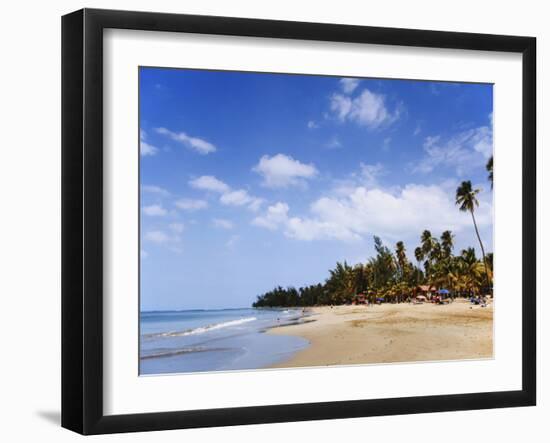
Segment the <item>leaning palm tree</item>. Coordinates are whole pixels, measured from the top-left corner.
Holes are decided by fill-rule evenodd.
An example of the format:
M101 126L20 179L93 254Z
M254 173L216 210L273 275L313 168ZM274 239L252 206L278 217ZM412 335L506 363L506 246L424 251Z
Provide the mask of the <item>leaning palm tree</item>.
M493 156L491 156L486 165L486 169L489 174L488 176L488 180L489 180L491 184L491 188L493 188Z
M476 195L481 191L478 189L473 189L471 181L463 181L456 191L456 205L458 205L460 211L466 212L470 212L483 257L483 261L485 268L485 273L488 290L490 290L489 274L486 260L484 247L480 236L474 214L474 209L480 205L476 197Z

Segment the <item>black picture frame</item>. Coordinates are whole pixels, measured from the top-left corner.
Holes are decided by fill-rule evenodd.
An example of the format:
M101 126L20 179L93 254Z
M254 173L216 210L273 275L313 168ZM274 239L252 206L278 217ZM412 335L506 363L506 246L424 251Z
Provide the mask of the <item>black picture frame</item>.
M207 16L83 9L64 16L62 20L62 426L82 434L96 434L311 420L525 406L536 405L536 38L525 37L356 26ZM102 297L103 241L103 181L103 121L103 30L109 28L324 41L522 53L523 74L522 121L523 226L522 239L522 390L513 391L310 403L106 416L103 412L103 301Z

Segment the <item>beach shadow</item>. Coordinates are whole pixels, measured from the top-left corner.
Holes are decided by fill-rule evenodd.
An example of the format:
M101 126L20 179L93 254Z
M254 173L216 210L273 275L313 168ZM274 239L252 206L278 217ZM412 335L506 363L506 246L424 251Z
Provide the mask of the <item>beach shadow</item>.
M61 415L60 411L57 411L52 410L48 411L37 411L36 414L38 416L51 424L58 426L61 424Z

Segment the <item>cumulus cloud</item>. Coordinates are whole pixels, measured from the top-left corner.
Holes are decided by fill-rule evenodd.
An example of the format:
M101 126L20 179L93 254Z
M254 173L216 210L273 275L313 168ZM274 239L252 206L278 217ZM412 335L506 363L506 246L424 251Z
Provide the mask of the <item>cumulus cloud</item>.
M304 183L304 179L311 179L319 173L313 164L305 164L286 155L282 154L278 154L271 157L267 155L262 156L258 164L252 169L263 177L263 186L271 188L283 188L294 185L299 185Z
M180 209L187 211L194 211L204 209L208 207L208 203L204 200L196 199L187 199L186 198L178 200L173 204Z
M360 79L352 78L342 78L339 82L341 88L345 94L350 94L356 89L359 84Z
M290 217L288 204L280 202L268 208L265 214L252 220L254 225L272 230L281 229L287 237L307 241L326 239L345 241L355 241L374 234L393 239L407 237L411 232L418 233L425 229L430 229L436 232L448 229L458 232L466 228L471 228L471 220L467 214L458 211L453 198L454 194L442 186L410 184L404 187L391 191L380 188L368 189L361 186L354 188L349 195L340 197L322 197L312 203L309 212L306 216ZM490 226L492 222L491 203L481 200L476 216L480 227Z
M227 184L213 176L201 176L189 182L190 186L196 189L213 192L220 194L220 202L225 205L232 206L247 206L250 210L257 211L264 200L250 195L248 191L241 189L234 190Z
M165 128L161 127L154 130L158 133L164 135L175 141L180 143L189 148L199 153L200 154L205 155L216 151L217 150L216 146L201 138L195 137L190 136L184 132L174 132Z
M287 203L281 202L277 202L277 203L268 207L265 214L257 217L253 219L252 224L258 226L273 230L277 229L281 225L285 223L288 219L288 215L289 207Z
M225 183L213 176L201 176L189 182L190 186L197 189L219 193L225 193L229 191L230 187Z
M163 216L167 214L166 208L165 210L162 206L158 204L154 204L149 206L144 206L142 209L143 213L148 216Z
M315 129L319 128L319 124L312 120L310 120L309 122L308 120L307 127L310 129Z
M394 111L390 111L387 106L385 96L380 94L375 93L367 89L363 89L361 93L354 98L349 96L336 93L331 96L330 107L340 121L351 121L371 129L375 129L390 125L398 119L400 115L400 109L398 106Z
M247 190L242 189L230 191L224 194L220 198L220 202L225 205L234 206L248 206L248 208L255 211L258 210L263 200L250 195Z
M215 218L211 221L215 227L228 230L233 229L234 225L231 221L226 219Z
M142 129L140 131L140 155L143 156L152 156L156 155L159 151L160 150L156 147L146 142L147 135L145 131Z
M360 238L355 234L337 225L320 219L293 217L288 217L289 207L287 203L281 202L268 207L265 214L255 218L252 222L253 225L271 230L276 230L281 228L287 237L308 241L325 238L337 239L347 241Z
M493 154L493 138L492 129L487 126L476 127L457 134L446 140L439 136L429 136L425 138L423 145L425 156L417 163L412 165L412 171L420 173L428 173L439 167L447 167L454 168L458 176L462 176L467 172L475 168L484 167L488 158Z

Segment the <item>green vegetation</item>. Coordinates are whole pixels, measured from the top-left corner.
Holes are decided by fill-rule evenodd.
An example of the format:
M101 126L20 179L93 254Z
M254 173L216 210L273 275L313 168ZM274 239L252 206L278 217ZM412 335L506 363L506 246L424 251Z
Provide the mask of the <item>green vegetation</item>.
M489 293L491 289L486 284L485 264L476 257L474 248L463 249L459 255L453 255L453 234L446 230L439 239L433 237L429 231L424 231L421 237L423 245L415 250L415 256L418 262L423 262L423 269L408 260L403 242L397 242L394 253L382 243L379 237L374 237L376 256L363 263L352 266L346 263L337 263L335 268L329 271L329 276L324 283L300 288L290 287L286 288L278 287L258 297L252 307L300 307L331 304L336 305L353 303L361 293L367 301L374 302L382 297L385 302L396 303L408 301L414 294L417 287L421 285L429 285L436 289L444 288L450 291L450 297L465 296L473 296ZM492 275L492 254L488 254L486 261L490 279Z
M493 253L486 254L478 229L474 213L479 204L476 196L481 190L473 189L470 181L463 181L456 191L456 203L460 211L470 212L474 228L483 255L480 261L476 256L474 248L467 248L454 255L454 237L451 231L444 231L439 238L433 236L429 230L422 231L420 238L420 245L414 249L415 265L407 259L405 243L397 241L394 252L383 244L379 237L374 236L374 246L376 254L365 263L361 263L351 266L347 263L337 263L335 268L330 271L325 283L298 288L290 287L286 288L278 287L258 297L252 307L288 307L349 304L362 298L370 302L382 299L386 302L398 303L410 300L419 286L426 285L436 290L447 289L450 297L463 296L473 296L492 293L493 267ZM489 176L492 186L492 161Z

